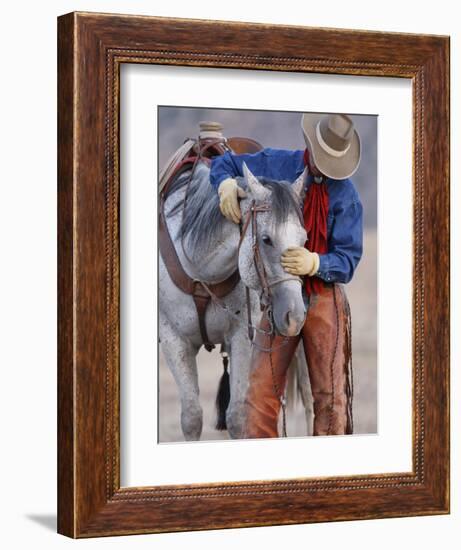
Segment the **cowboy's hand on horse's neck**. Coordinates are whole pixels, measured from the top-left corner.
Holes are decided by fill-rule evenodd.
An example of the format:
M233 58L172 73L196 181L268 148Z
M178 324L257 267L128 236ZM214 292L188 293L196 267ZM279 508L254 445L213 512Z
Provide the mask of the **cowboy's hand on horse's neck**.
M244 190L238 186L237 181L233 178L228 178L222 181L218 189L218 193L220 201L219 206L222 214L230 221L236 224L240 223L241 216L241 212L238 200L240 198L245 198L246 194Z

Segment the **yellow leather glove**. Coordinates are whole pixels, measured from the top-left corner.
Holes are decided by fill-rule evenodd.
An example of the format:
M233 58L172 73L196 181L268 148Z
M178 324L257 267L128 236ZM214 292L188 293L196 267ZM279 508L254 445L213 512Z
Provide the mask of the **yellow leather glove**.
M220 200L220 209L222 213L226 218L235 223L239 223L241 216L240 207L238 201L238 197L242 198L246 197L245 191L239 187L236 180L232 178L227 178L221 182L218 188L218 193Z
M314 276L318 271L320 264L320 259L318 254L303 247L290 247L281 255L281 263L287 273L301 276L305 275L310 276Z

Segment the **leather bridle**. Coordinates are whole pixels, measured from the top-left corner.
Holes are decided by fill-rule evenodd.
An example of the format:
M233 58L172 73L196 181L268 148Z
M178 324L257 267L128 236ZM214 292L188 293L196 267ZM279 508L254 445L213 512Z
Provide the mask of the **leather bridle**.
M300 277L289 275L275 279L269 280L267 276L267 272L264 264L259 246L257 235L257 214L263 212L271 212L271 205L268 203L257 203L253 200L248 209L245 220L240 228L240 238L238 246L238 253L251 223L252 231L252 250L255 267L261 287L260 302L262 311L266 310L271 324L271 332L275 335L276 329L272 319L272 293L271 288L276 285L288 281L293 280L303 284ZM251 319L251 308L249 287L246 286L247 309L249 333L250 339L253 340L253 327Z

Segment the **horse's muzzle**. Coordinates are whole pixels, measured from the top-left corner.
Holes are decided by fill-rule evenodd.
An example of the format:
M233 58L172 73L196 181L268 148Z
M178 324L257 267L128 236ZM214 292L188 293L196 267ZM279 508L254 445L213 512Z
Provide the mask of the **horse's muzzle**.
M287 336L295 336L299 334L304 324L306 311L302 295L301 286L296 281L292 281L281 284L274 288L272 299L273 320L275 325L276 330L280 335Z

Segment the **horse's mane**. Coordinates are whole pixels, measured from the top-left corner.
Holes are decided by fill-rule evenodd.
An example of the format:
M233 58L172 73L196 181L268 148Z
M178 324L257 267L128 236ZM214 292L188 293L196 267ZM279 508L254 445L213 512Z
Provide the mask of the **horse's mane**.
M196 250L205 250L210 246L212 237L219 239L222 234L223 222L224 218L219 208L219 198L215 188L211 184L209 180L209 167L201 162L197 167L187 190L187 199L180 231L181 237L188 240L193 255ZM271 190L271 210L275 223L281 224L286 222L290 213L295 212L297 216L301 217L300 206L291 190L289 181L276 181L263 177L258 177L258 181ZM169 187L165 199L186 186L190 177L190 170L181 174ZM168 212L168 216L176 215L183 208L184 200L182 199ZM241 188L246 189L246 183L243 177L236 178Z

